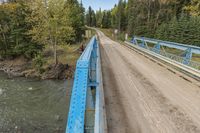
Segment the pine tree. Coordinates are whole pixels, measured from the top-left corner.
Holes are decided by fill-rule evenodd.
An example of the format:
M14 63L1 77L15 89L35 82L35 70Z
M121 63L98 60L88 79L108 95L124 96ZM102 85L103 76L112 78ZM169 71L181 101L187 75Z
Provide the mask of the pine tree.
M68 13L67 14L72 26L75 33L75 37L74 35L75 39L73 40L79 41L83 40L82 39L82 34L83 36L85 28L84 25L85 25L84 20L84 15L85 9L84 9L81 1L80 5L77 0L69 0L65 1L65 9L66 7L68 9ZM76 41L72 41L74 42Z

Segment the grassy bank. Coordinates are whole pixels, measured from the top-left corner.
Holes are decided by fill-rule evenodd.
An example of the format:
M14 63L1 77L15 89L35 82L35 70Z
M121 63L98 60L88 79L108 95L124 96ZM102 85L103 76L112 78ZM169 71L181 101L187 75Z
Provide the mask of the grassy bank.
M63 64L69 64L67 65L71 66L75 67L77 59L79 58L80 54L80 48L83 42L81 43L80 43L72 45L62 45L57 47L58 62L62 63ZM46 46L44 52L43 51L44 58L46 61L45 65L43 66L46 66L54 63L53 49L49 46Z

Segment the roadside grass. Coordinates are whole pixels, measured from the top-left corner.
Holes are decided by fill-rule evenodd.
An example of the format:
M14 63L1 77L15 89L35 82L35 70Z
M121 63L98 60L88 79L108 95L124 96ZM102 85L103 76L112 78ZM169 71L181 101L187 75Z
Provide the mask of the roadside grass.
M99 30L103 32L105 35L114 40L115 40L113 32L113 29L111 29L99 28Z
M86 46L90 40L92 36L93 36L97 33L96 32L95 30L91 30L91 37L89 38L85 38L82 42L74 44L70 44L60 45L57 46L57 54L58 62L62 63L63 64L68 64L70 66L75 67L76 65L76 63L81 54L81 46L83 45L85 48ZM44 66L45 67L50 66L48 65L54 64L54 57L53 50L52 46L48 45L46 45L44 50L43 53L45 61L46 62Z

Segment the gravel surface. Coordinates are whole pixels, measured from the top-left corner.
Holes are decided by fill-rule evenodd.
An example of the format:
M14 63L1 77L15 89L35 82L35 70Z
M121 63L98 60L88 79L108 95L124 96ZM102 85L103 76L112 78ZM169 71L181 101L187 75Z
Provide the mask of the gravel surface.
M186 79L186 74L183 79L178 73L173 73L166 68L158 64L131 50L108 38L101 32L97 30L101 44L100 48L101 52L103 77L104 88L107 120L109 133L200 133L200 87L191 78L188 82Z

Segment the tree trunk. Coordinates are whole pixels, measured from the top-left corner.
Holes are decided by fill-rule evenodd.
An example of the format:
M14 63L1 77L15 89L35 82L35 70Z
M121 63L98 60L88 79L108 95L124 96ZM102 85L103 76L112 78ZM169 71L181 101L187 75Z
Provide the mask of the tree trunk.
M148 15L147 19L148 27L150 22L151 9L151 4L150 0L148 0L148 6L147 11L148 9Z
M5 53L6 56L7 53L7 48L8 50L7 44L6 37L4 33L2 33L5 45L5 51L4 49Z
M56 30L56 33L54 45L54 56L55 64L57 65L58 64L57 51L57 21L56 23L56 28L55 26Z
M156 18L154 24L154 28L155 30L158 26L158 22L160 15L160 14L162 10L162 4L163 3L159 2L159 10L156 15Z
M55 43L57 43L55 39L54 48L54 59L56 66L58 64L57 51L57 44Z

